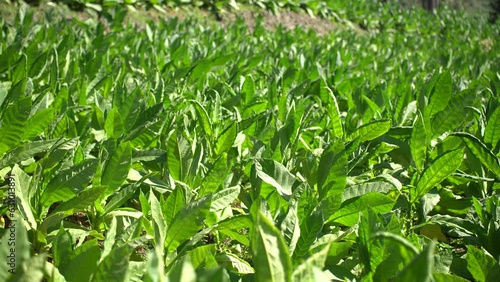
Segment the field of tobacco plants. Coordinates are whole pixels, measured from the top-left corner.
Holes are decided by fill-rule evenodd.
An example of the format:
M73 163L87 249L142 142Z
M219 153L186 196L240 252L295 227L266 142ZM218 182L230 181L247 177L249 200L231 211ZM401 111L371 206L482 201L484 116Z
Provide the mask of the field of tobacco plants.
M265 29L260 18L252 29L239 20L227 27L195 17L158 19L139 24L125 22L131 12L116 6L104 18L72 19L52 8L37 16L21 4L11 21L0 17L0 215L0 281L428 281L499 281L500 263L500 27L480 17L468 15L444 7L433 13L381 3L364 18L355 7L337 15L338 29L320 37L314 30Z

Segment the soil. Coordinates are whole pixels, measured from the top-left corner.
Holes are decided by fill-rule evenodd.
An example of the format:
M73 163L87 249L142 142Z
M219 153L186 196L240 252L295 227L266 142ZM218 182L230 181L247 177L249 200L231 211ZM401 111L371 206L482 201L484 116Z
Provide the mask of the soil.
M314 18L307 14L287 11L275 15L268 11L259 12L247 11L242 11L240 12L235 12L226 14L221 21L222 25L227 26L234 22L238 16L242 18L251 30L255 27L256 21L259 16L263 16L263 23L264 27L270 30L274 30L278 26L282 26L287 29L292 30L300 26L306 30L313 29L319 35L324 35L340 27L328 19Z
M166 10L160 11L154 8L148 9L129 7L126 23L131 23L140 27L150 20L166 19L174 17L181 19L190 16L197 17L217 24L223 27L226 27L234 23L238 17L242 18L252 31L255 26L257 19L262 15L264 27L273 31L278 25L291 30L300 26L306 30L313 29L319 35L324 35L338 28L345 28L341 24L335 23L329 20L310 16L305 13L300 13L288 11L281 11L276 14L264 10L254 11L253 9L244 7L238 10L225 10L221 13L216 15L206 10L196 8L188 10L185 8L178 8L174 10ZM45 13L61 13L69 21L76 19L80 21L84 21L90 18L97 18L98 13L91 8L86 8L81 11L70 10L67 6L54 4L49 2L49 4L28 8L33 10L35 19L39 19L43 17ZM0 5L0 17L10 23L14 22L18 8L16 4L7 4L2 2Z

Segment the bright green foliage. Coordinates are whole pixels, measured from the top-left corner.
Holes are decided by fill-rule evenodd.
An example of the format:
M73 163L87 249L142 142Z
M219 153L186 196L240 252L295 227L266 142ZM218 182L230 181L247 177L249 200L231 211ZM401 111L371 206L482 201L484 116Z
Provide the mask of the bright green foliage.
M193 17L130 23L133 13L112 1L83 1L87 8L100 10L98 18L68 21L57 8L35 15L21 3L15 20L0 19L0 196L5 200L0 207L0 281L222 281L494 281L500 274L500 184L500 117L499 28L483 19L443 8L433 14L414 8L405 8L393 1L291 1L242 1L272 10L301 10L336 21L337 30L321 36L311 30L266 29L262 18L256 17L255 27L247 27L240 20L223 28ZM215 10L238 5L241 1L148 1L156 8L203 3ZM12 276L4 260L10 253L10 236L16 236L16 274ZM13 232L9 228L12 219L17 220Z

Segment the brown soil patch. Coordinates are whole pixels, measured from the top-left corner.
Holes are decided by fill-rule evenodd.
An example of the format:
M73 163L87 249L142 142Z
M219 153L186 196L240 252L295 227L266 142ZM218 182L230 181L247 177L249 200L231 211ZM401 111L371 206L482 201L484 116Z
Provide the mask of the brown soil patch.
M287 11L282 11L275 15L269 11L231 10L224 11L220 18L217 20L215 15L205 10L195 8L195 9L180 8L172 10L159 11L155 9L151 9L133 8L129 6L128 14L125 23L130 23L140 28L149 20L169 19L175 17L181 19L192 16L218 24L221 26L226 27L234 23L238 17L241 17L248 26L250 30L254 29L258 18L262 16L263 20L263 24L266 29L273 30L279 26L292 30L300 26L306 30L313 29L319 35L324 35L340 27L328 19L314 18L307 14ZM74 19L82 21L92 18L97 18L97 12L88 7L82 11L72 11L67 6L52 3L29 8L34 12L34 20L42 19L46 13L58 13L63 15L66 20L70 21ZM13 4L0 3L0 17L5 19L8 22L13 23L18 8Z
M245 11L239 12L237 11L232 13L228 13L223 16L222 25L226 26L232 23L239 17L241 17L252 31L254 28L259 15L263 17L263 23L264 27L270 30L274 30L276 27L281 26L287 29L292 30L298 27L302 27L306 30L313 29L319 35L324 35L338 28L338 26L331 21L326 19L314 18L307 14L291 12L280 12L279 14L275 15L268 11L257 12L249 11Z

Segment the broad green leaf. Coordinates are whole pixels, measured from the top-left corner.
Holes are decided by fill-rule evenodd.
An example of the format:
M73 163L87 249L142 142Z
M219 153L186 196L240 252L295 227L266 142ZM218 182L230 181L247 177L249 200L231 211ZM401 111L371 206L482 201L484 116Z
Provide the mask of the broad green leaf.
M30 257L30 244L23 221L20 217L15 217L7 227L5 234L2 236L0 244L0 254L4 261L0 266L1 273L0 274L1 281L9 281L9 278L12 278L14 273L18 274L22 273L23 262L25 264Z
M289 208L287 213L281 224L280 228L282 232L284 238L286 242L289 247L289 251L291 255L293 255L296 245L300 236L300 228L298 214L297 212L299 199L304 189L296 189L293 194L289 202Z
M329 193L333 193L335 191L342 191L345 187L347 179L347 168L348 162L343 142L339 141L334 143L323 152L320 159L317 179L319 198L322 199L326 197Z
M73 251L72 252L67 259L63 261L58 268L61 274L65 277L66 281L71 282L79 282L90 281L92 275L96 270L98 263L100 254L100 250L98 244L97 239L93 239L84 243ZM76 272L79 275L75 275Z
M117 192L114 193L111 197L108 203L105 205L104 210L104 214L108 213L119 207L123 204L134 195L137 190L137 189L143 182L144 181L139 181L132 184L130 184L124 187Z
M441 111L445 109L448 103L451 98L452 92L452 80L450 72L451 71L447 71L441 74L440 74L439 78L434 86L434 89L429 98L429 104L426 109L426 114L431 118L436 114Z
M341 208L330 217L327 221L332 221L347 226L352 226L358 222L359 217L359 213L366 209L370 207L377 213L386 213L390 211L396 202L391 198L385 195L381 194L377 192L372 192L361 196L357 198L353 198L347 201L343 202Z
M193 282L197 281L196 277L196 273L190 260L189 256L186 256L182 259L177 261L170 271L167 274L169 281L188 282Z
M306 255L314 242L317 238L319 233L323 228L324 220L323 213L319 209L314 211L300 224L300 235L294 254L294 260L302 257Z
M156 243L162 246L166 237L167 225L165 219L163 215L162 210L160 203L152 190L150 190L149 197L149 202L151 210L151 216L153 221L153 225L155 233L155 237Z
M230 271L235 273L244 275L247 274L251 274L255 272L251 265L246 261L233 254L229 253L222 253L215 256L217 263Z
M208 114L203 106L197 101L193 100L191 101L195 108L198 120L209 141L211 141L213 136L212 129L212 125L209 118Z
M394 279L394 281L413 281L417 282L432 281L432 272L434 251L436 243L433 241L427 245L422 252L415 256L411 262L402 270L398 273Z
M129 262L129 258L131 251L129 245L125 245L120 247L112 249L112 251L106 256L102 262L100 262L92 278L92 281L117 281L124 281L125 277L127 277L127 274Z
M329 94L328 96L331 100L328 106L328 111L330 119L331 119L333 131L335 137L343 139L343 136L344 132L341 117L339 108L337 100L330 88L329 88L325 85L324 87L326 88Z
M63 212L66 214L71 214L77 211L85 209L98 199L104 191L106 187L100 186L96 186L83 190L80 194L73 198L68 201L64 202L57 206L53 211L54 213Z
M168 142L167 158L168 168L170 173L174 179L185 182L189 174L189 170L191 166L193 155L190 145L183 135L179 133L177 134L173 133Z
M233 186L235 187L230 187L222 190L214 194L213 194L210 207L210 212L215 212L220 211L230 206L235 200L238 196L240 192L240 187L238 186Z
M391 120L387 119L383 119L379 120L373 121L363 125L356 130L353 134L351 134L349 139L352 140L359 137L360 142L369 141L377 138L383 135L388 132L392 124Z
M71 234L63 228L62 224L57 234L54 239L52 243L52 250L54 262L55 266L59 267L62 263L63 264L67 262L72 251L73 250Z
M237 129L237 123L233 122L230 126L225 129L217 138L215 146L215 151L216 155L219 155L229 150L232 146L236 138L238 132Z
M148 257L146 262L146 266L145 281L151 281L164 282L168 281L165 275L165 263L164 265L165 260L162 255L163 251L159 246L155 246L153 250L149 252Z
M490 145L493 150L497 148L500 138L500 107L497 107L493 113L488 117L488 122L484 132L484 142L489 145Z
M49 216L45 218L39 230L48 230L49 227L59 224L62 219L78 211L83 210L92 205L95 201L101 197L104 192L106 187L102 186L96 186L82 191L80 194L74 197L69 200L64 202L57 206L57 208L53 210Z
M228 175L227 158L227 154L222 154L215 162L204 177L199 194L200 197L207 195L211 193L214 193L219 190L220 187L224 182Z
M116 139L125 132L125 129L123 121L119 111L115 108L113 108L107 115L104 127L106 134L108 138L114 138Z
M131 167L132 153L132 147L130 142L126 142L119 145L105 165L101 179L101 184L107 186L106 195L108 195L115 192L118 187L120 187L127 178L129 171Z
M422 175L419 180L416 187L415 194L412 198L412 201L416 201L417 199L424 195L434 187L458 169L462 162L463 158L463 149L459 149L444 153L434 160L433 164L428 167L423 171Z
M328 256L329 256L330 243L324 245L321 250L312 254L309 258L294 269L293 276L293 281L316 281L315 272L312 270L315 268L319 269L323 269Z
M28 120L26 125L26 129L22 138L24 140L31 140L36 137L37 137L48 127L50 123L54 122L54 118L55 118L54 114L55 110L52 108L48 108L39 111Z
M134 128L143 108L141 98L142 100L142 92L139 87L128 93L120 93L116 90L113 101L113 109L115 109L119 112L125 131L128 131ZM142 112L144 120L150 119L150 116L144 116L146 113Z
M227 235L233 239L247 246L250 244L249 237L240 231L252 228L252 222L250 216L246 214L241 214L239 215L233 216L222 221L217 224L216 229L220 232Z
M28 76L31 77L39 77L44 73L46 65L47 65L49 52L43 52L34 60L29 69Z
M255 162L255 166L257 175L261 180L270 185L274 187L281 196L287 197L292 194L292 187L296 180L295 176L290 173L282 164L276 161L268 159L264 159Z
M436 114L431 123L432 133L432 140L447 132L453 130L459 126L467 118L468 112L464 110L464 107L470 106L473 95L470 91L463 91L452 99L444 110Z
M175 216L183 209L186 203L185 202L185 197L183 193L182 188L178 187L172 191L167 198L164 205L162 207L165 218L167 225L170 225Z
M109 255L109 254L113 249L115 245L116 239L117 233L116 235L117 229L117 221L116 217L113 217L110 224L106 234L106 237L103 243L103 248L99 262L100 264L105 257ZM158 245L154 246L158 248Z
M216 253L217 249L217 248L216 244L209 244L207 245L202 245L188 252L188 254L191 259L192 266L196 269L204 266L202 265L206 263L206 260L211 259L215 259L214 257Z
M154 149L150 149L152 150L142 150L133 152L132 159L132 163L143 161L146 162L162 162L166 161L166 151L162 150Z
M166 235L165 246L169 252L173 251L186 240L187 240L197 233L201 228L209 211L211 202L211 196L209 195L188 204L181 210L177 214L173 219L169 227Z
M46 262L47 258L47 253L43 253L32 256L24 262L23 268L18 272L16 274L16 280L19 279L18 281L42 281L44 277L44 266Z
M255 219L254 217L254 227L252 231L251 249L252 251L252 259L254 263L256 281L291 281L292 275L292 264L286 244L278 229L263 215L258 211Z
M68 169L62 171L55 176L47 185L41 196L40 202L47 207L56 202L62 201L66 201L77 195L80 192L88 185L95 173L99 162L95 159L88 159Z
M433 273L433 278L435 282L467 282L471 280L466 279L456 275L445 273Z
M36 229L38 225L33 212L33 208L31 204L30 193L30 183L32 178L27 174L16 164L12 170L10 176L13 181L14 182L10 182L14 185L15 192L17 205L17 209L21 215L28 224L30 228ZM11 214L8 215L13 218Z
M358 197L367 194L371 192L378 192L384 194L396 188L390 183L383 181L375 181L373 182L368 182L357 184L350 186L345 189L342 197L342 201L346 201L352 198Z
M7 151L11 149L22 141L22 138L26 129L26 126L31 109L32 105L31 97L26 97L17 101L13 104L7 107L7 109L1 114L0 141L0 157Z
M413 126L410 144L411 152L414 163L418 170L423 171L427 156L428 137L427 133L427 129L425 125L423 116L419 111Z
M470 272L476 281L486 281L489 273L494 267L498 262L492 257L479 248L468 245L467 248L467 253L466 257L467 263L467 268Z
M500 161L492 151L483 143L479 139L472 135L468 133L454 133L455 136L461 137L464 142L472 153L473 153L475 157L479 159L483 165L491 171L498 177L500 177Z

